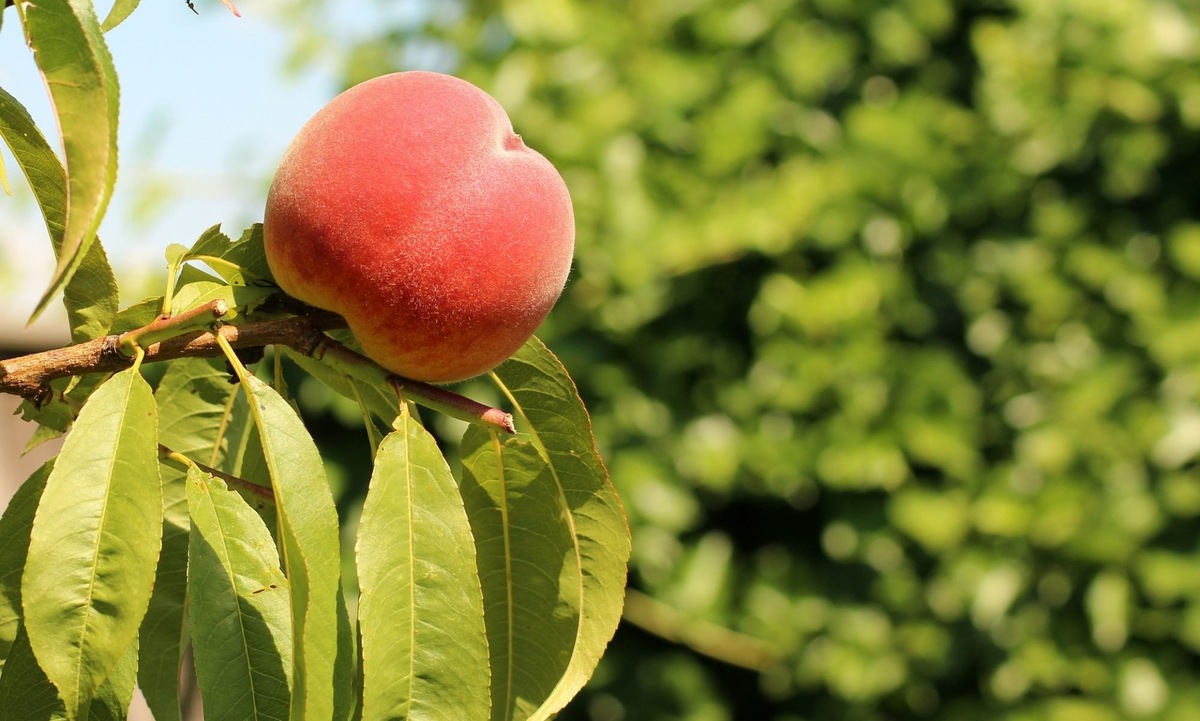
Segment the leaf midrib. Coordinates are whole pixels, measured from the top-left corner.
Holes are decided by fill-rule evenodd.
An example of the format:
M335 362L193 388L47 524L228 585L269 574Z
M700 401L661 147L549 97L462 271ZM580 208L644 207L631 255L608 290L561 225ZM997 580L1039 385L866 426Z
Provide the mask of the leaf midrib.
M514 409L521 418L538 451L546 462L563 505L577 568L581 571L578 575L578 594L579 608L571 657L559 681L540 704L550 700L566 678L575 660L584 626L586 596L584 584L583 562L575 517L566 494L565 487L557 468L543 442L536 428L511 390L499 377L496 373L492 372L490 376L512 405ZM507 523L505 529L507 540Z
M249 649L248 637L246 630L241 596L238 592L236 578L232 572L232 564L229 546L226 540L226 532L219 513L210 493L206 486L206 494L212 507L215 523L220 534L220 540L223 557L222 569L225 571L229 585L234 591L235 603L239 625L239 635L241 636L243 649ZM249 687L254 719L260 718L253 668L248 653L244 651L242 655L246 662L248 683Z
M114 474L122 438L125 434L125 418L129 411L133 384L138 377L135 370L128 375L129 381L125 391L123 408L120 412L120 421L112 448L107 477L106 487L97 529L96 541L93 545L93 553L86 596L87 601L84 605L84 617L81 625L75 675L76 687L76 703L82 695L82 684L84 649L84 644L94 605L94 596L101 538L104 534L105 521L108 512Z

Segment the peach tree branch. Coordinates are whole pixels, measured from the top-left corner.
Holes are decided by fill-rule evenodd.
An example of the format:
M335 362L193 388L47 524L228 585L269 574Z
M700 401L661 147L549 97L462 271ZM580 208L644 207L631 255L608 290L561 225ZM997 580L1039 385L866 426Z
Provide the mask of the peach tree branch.
M144 351L143 364L189 357L214 357L222 355L218 334L235 350L281 345L319 360L324 357L336 358L335 367L346 374L367 382L379 382L402 387L407 398L456 418L511 433L515 432L511 415L499 409L479 403L440 387L397 377L328 337L323 331L346 326L344 319L333 314L323 313L221 326L213 330L188 330L198 323L214 323L223 313L220 308L204 306L186 319L157 319L148 325L124 334L107 336L67 347L0 360L0 393L17 395L36 403L48 396L50 380L86 374L116 372L132 366L134 359L124 354L123 350L135 345ZM170 334L176 334L145 346L137 342Z

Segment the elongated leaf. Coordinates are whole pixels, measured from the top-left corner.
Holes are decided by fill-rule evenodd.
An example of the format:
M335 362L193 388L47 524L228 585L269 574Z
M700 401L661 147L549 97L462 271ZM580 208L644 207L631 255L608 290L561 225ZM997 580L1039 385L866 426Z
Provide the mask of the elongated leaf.
M185 493L185 475L178 469L162 463L163 517L161 547L152 594L139 631L140 659L137 669L137 682L156 721L180 721L182 717L180 706L180 670L188 638L185 620L187 585L188 538L190 523Z
M339 537L337 515L319 454L303 423L289 404L264 382L249 375L243 381L275 495L286 574L290 582L295 656L291 718L296 719L347 718L353 705L349 693L354 650L350 626L341 594Z
M22 618L20 589L22 573L26 562L33 519L53 463L52 458L32 474L12 497L0 520L0 672L20 626Z
M199 260L208 264L231 285L249 285L272 280L263 247L261 223L246 229L238 241L234 242L220 230L219 224L208 228L185 255L184 260Z
M57 691L37 662L29 643L29 639L23 624L19 624L3 671L0 675L0 721L66 721L66 711Z
M568 511L546 462L531 444L510 438L502 447L498 437L473 425L464 436L462 491L478 550L478 571L483 587L492 678L492 720L526 720L540 707L567 670L576 641L581 612L580 575Z
M554 487L566 503L575 542L574 558L581 573L578 593L581 610L570 666L551 695L530 719L549 719L577 694L593 673L621 618L627 569L631 546L628 524L624 511L595 445L589 417L567 372L549 350L534 337L494 373L498 384L511 401L526 430L549 465Z
M164 375L155 394L160 410L160 441L172 450L177 451L202 464L209 465L246 481L269 487L270 479L249 407L220 359L183 359L175 361ZM262 496L236 489L263 517L269 528L275 529L276 519L273 507L265 504Z
M11 649L10 660L0 678L0 721L68 721L66 709L58 692L36 661L24 625L20 624ZM133 695L135 671L138 659L138 646L135 639L128 647L106 680L97 690L90 706L89 721L125 721Z
M66 179L61 163L24 107L5 91L0 88L0 136L5 140L29 182L43 215L56 256L60 256L66 211ZM115 277L101 245L94 242L83 256L81 264L63 292L73 341L78 342L104 335L111 325L118 308L118 295Z
M62 135L67 173L67 208L63 240L54 274L48 289L32 313L35 319L71 279L95 239L95 234L109 202L116 177L117 159L118 83L116 73L91 2L84 0L29 0L21 5L27 39L51 96Z
M190 523L186 495L186 471L164 463L160 468L163 479L164 509L163 541L153 593L140 633L141 659L138 669L138 684L157 721L177 721L181 720L179 674L188 639L185 601L187 592L187 563ZM172 361L154 392L159 414L159 439L162 444L199 462L216 466L222 463L228 437L222 443L220 431L230 397L237 389L220 360L195 358Z
M21 590L23 611L32 649L46 674L60 691L70 716L75 718L132 643L149 601L160 547L162 500L157 458L156 411L150 387L135 369L126 369L110 378L89 398L50 473L35 517Z
M189 569L190 616L197 670L206 718L212 721L287 719L289 714L292 643L288 583L281 570L275 544L258 515L237 494L227 490L224 483L193 468L188 471L187 498L192 520Z
M225 441L226 445L217 467L245 481L271 489L271 477L249 403L245 395L238 393L230 410ZM274 504L259 496L251 494L237 490L261 516L265 524L280 545L278 534L280 526L277 510Z
M483 600L474 561L475 551L468 520L453 477L435 441L405 409L396 421L395 428L381 443L361 517L356 548L360 589L359 625L362 642L363 718L444 719L448 721L465 721L490 718L488 657L483 618Z
M139 652L139 640L135 637L110 673L97 690L90 707L89 721L127 721L136 681Z
M102 25L102 31L107 32L116 27L129 17L138 6L141 0L116 0L111 8Z
M116 317L119 300L116 278L101 244L95 241L84 253L82 261L65 287L63 300L66 307L73 341L77 343L104 336L108 333Z

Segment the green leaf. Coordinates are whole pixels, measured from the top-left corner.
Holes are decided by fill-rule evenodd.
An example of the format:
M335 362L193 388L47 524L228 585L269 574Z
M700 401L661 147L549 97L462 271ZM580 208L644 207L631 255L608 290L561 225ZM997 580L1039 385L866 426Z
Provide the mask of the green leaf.
M135 637L110 673L97 690L90 707L89 721L126 721L131 703L136 682L139 653L139 639Z
M24 625L20 624L10 649L8 659L0 678L0 721L67 721L66 711L57 691L37 662L29 643L29 638Z
M53 463L52 458L32 474L11 498L0 520L0 672L21 624L22 618L20 588L22 574L27 558L31 530L35 513Z
M190 524L185 493L186 472L172 465L162 464L164 503L163 545L158 566L154 590L140 634L142 663L138 667L139 685L157 721L180 720L179 671L188 640L185 603L187 582L187 553ZM230 375L219 359L188 358L176 360L169 365L155 392L159 415L159 440L163 445L200 463L216 467L226 467L226 449L230 448L229 405L238 386L230 382ZM268 516L274 522L273 510ZM228 432L220 432L224 424Z
M536 338L532 338L513 357L495 370L494 376L532 440L548 464L553 487L568 508L575 549L567 561L576 563L581 584L571 592L577 595L580 612L571 662L556 688L530 719L549 719L574 697L589 679L620 621L631 545L628 523L621 502L595 446L590 420L572 380L556 357Z
M581 614L579 567L575 560L575 544L566 507L545 461L529 443L510 439L502 446L497 435L476 426L469 427L462 441L463 465L462 494L474 533L479 577L482 583L492 678L492 720L527 719L552 692L569 665Z
M261 224L255 224L245 230L239 240L233 243L220 229L219 225L212 226L204 232L184 257L184 260L198 260L206 263L232 285L250 285L273 282L263 247Z
M110 10L101 27L104 32L108 32L119 25L132 14L132 13L138 6L141 0L116 0Z
M177 243L169 243L164 252L165 259L169 268L177 268L184 262L184 258L189 249L185 246Z
M188 540L190 523L185 492L184 474L179 469L160 463L163 495L163 524L160 555L156 568L153 590L139 631L140 661L137 667L137 682L147 703L157 721L180 721L180 670L188 638L185 619L187 588Z
M46 442L61 437L65 432L65 430L61 430L48 426L41 425L37 426L22 450L22 454L26 454Z
M162 304L162 297L146 298L123 309L115 316L110 333L120 333L135 329L150 323L158 317Z
M160 547L162 516L162 494L158 470L155 403L149 386L134 368L116 373L94 392L80 413L50 473L35 517L21 590L23 610L32 648L46 674L60 691L70 716L76 719L134 639L149 601Z
M230 398L239 387L231 381L231 375L224 367L223 359L214 358L184 358L171 362L160 380L155 395L160 415L159 439L162 444L203 464L216 466L223 455L227 439L220 439L220 427L224 421Z
M9 661L0 677L0 721L68 721L65 706L57 690L47 677L34 656L25 627L21 624L12 646ZM127 648L106 680L97 690L90 706L89 721L125 721L133 695L135 671L138 660L138 646L136 639Z
M259 517L239 495L228 490L223 482L192 467L187 475L187 499L192 519L189 549L189 610L197 672L206 718L214 721L252 719L287 719L289 714L292 637L288 583L280 569L275 543Z
M27 179L41 210L56 253L60 250L66 210L66 177L58 156L50 146L26 109L18 100L0 87L0 133Z
M87 248L77 269L64 289L64 300L73 342L78 343L107 335L118 312L119 298L117 282L102 245L96 241Z
M249 374L242 379L274 491L286 574L290 582L295 656L291 718L344 718L349 715L351 704L349 693L354 650L350 627L341 592L338 518L319 453L296 411L266 383Z
M271 489L271 478L250 406L244 394L237 394L229 411L225 443L226 447L218 459L217 468L248 482ZM279 524L277 509L273 503L268 503L262 498L237 489L252 507L256 509L279 544L278 534Z
M172 300L172 314L177 315L193 308L221 299L228 303L229 311L222 319L227 321L237 318L239 308L244 312L252 311L268 297L274 293L273 289L256 286L228 285L224 283L205 281L199 281L181 285Z
M359 525L356 550L360 590L359 611L363 680L363 718L404 718L460 720L489 719L489 670L481 591L474 561L475 551L467 516L452 475L433 437L405 409L377 451L375 466Z
M66 210L66 178L61 163L24 107L4 90L0 88L0 132L27 178L41 209L56 256L60 256ZM118 292L115 277L101 245L95 242L83 256L81 264L64 291L64 299L73 341L78 342L104 335L111 325L118 308Z
M285 357L294 362L305 371L340 395L356 402L361 398L369 410L389 426L399 413L399 404L396 392L390 385L367 383L357 379L353 379L326 364L311 357L283 347Z
M65 226L57 265L49 287L35 308L33 318L37 317L70 280L95 240L96 231L107 207L116 177L117 161L118 83L116 73L91 2L84 0L27 0L21 7L27 39L51 95L63 140L67 173L67 196Z
M178 288L172 300L171 315L178 315L186 311L206 304L218 299L225 300L231 311L226 317L231 319L236 314L232 311L236 306L231 286L215 282L199 281L186 284Z
M36 423L41 427L52 429L61 435L68 430L78 413L79 407L62 391L70 384L70 379L54 379L50 384L51 393L46 399L40 399L39 403L26 399L19 404L18 409L24 421Z

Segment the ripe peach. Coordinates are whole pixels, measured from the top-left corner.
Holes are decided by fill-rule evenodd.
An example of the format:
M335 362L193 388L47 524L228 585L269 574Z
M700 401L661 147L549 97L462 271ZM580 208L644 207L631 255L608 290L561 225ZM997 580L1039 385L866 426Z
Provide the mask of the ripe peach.
M569 192L555 167L516 136L504 109L485 92L460 78L416 70L378 77L347 90L324 107L304 126L285 153L268 193L264 223L265 254L275 279L286 294L344 316L368 356L397 375L430 382L452 382L485 373L516 351L534 332L561 294L570 268L574 244L574 220Z

